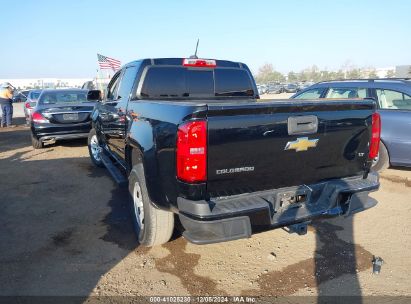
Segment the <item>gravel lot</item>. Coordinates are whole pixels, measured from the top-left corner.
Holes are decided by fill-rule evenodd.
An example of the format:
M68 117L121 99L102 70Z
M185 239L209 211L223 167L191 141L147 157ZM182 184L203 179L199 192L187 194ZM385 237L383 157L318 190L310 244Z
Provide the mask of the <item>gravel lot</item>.
M176 232L171 242L163 246L150 249L139 247L132 230L126 190L118 188L104 169L93 167L88 157L86 142L82 140L56 144L41 150L32 150L28 129L21 126L13 129L0 129L0 224L0 295L250 295L254 296L283 295L410 295L411 241L410 217L411 171L403 168L388 169L382 174L381 189L372 195L379 201L377 207L352 217L314 222L306 236L292 235L281 229L254 234L253 238L226 243L198 246L188 243ZM372 275L372 255L381 256L385 261L380 275ZM17 123L22 124L23 120L18 118Z

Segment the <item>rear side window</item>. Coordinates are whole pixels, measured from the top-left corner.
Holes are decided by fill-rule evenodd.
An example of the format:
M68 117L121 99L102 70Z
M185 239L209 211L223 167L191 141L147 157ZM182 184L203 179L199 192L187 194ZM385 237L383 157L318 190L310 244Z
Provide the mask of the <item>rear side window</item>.
M129 66L131 67L127 67L121 79L117 95L118 97L116 98L121 99L121 98L125 99L128 99L131 90L134 84L134 83L136 76L137 71L137 67L133 66Z
M113 77L107 89L107 100L116 100L117 98L117 92L119 84L120 77L119 77L121 72L117 72Z
M323 92L324 92L324 88L314 88L316 89L311 89L306 91L302 93L297 96L294 97L294 99L316 99L320 98Z
M250 76L246 70L238 69L210 69L196 68L153 66L147 70L143 85L140 93L143 98L208 98L221 97L254 96L254 91Z
M388 90L380 89L376 89L376 93L377 95L380 108L384 109L388 109L411 110L411 96L408 95L397 91Z
M40 94L40 92L30 92L29 97L29 98L33 100L37 100L39 98Z
M143 97L151 98L166 97L182 97L186 96L187 92L185 82L185 71L183 68L175 67L169 67L165 68L159 67L153 67L148 70L146 75L141 93Z
M366 98L367 96L367 89L363 88L330 88L325 97L326 98L337 98L341 99L354 98Z

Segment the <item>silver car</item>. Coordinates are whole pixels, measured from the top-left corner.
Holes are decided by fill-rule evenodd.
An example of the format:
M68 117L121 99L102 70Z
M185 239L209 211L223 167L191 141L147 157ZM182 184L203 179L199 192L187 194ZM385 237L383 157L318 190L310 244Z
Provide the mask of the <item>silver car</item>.
M24 104L24 112L27 124L30 124L31 118L31 117L33 110L37 104L37 101L42 91L43 90L33 90L29 91L26 97L27 97L27 99Z
M290 97L296 99L335 98L339 99L352 98L374 98L376 101L377 110L381 117L381 142L378 156L374 161L373 168L378 171L393 166L404 166L411 167L411 134L410 130L411 122L411 79L389 79L367 79L320 82L305 89Z

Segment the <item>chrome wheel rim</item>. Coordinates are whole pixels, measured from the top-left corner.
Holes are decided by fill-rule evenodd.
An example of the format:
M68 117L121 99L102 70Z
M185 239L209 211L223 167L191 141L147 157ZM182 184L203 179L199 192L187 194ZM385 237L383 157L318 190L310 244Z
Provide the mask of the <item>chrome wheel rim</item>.
M93 157L96 161L100 161L101 159L100 155L101 151L101 148L98 142L97 136L95 135L93 135L90 141L90 149Z
M144 227L144 215L143 200L141 190L141 188L138 182L134 183L133 195L134 211L137 224L138 224L141 233Z

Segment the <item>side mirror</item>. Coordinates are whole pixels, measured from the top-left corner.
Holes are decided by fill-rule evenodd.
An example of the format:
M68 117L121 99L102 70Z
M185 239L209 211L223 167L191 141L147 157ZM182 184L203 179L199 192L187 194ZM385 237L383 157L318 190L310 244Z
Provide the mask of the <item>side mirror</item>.
M87 94L87 100L90 101L101 101L102 99L102 95L100 90L89 90Z

